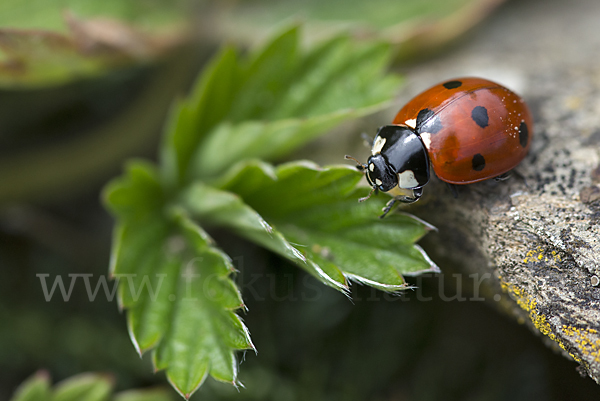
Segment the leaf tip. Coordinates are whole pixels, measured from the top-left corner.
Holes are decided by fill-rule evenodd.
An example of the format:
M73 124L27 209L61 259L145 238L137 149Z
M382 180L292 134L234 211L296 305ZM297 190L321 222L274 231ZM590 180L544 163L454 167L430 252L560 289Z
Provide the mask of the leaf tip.
M234 387L239 393L240 388L245 388L244 384L236 379L231 382L231 383Z
M128 318L127 321L128 332L133 345L135 350L139 356L141 359L143 355L143 352L135 336L131 322L133 320L130 318Z
M199 381L197 383L195 387L190 390L184 392L181 387L177 383L176 385L175 381L169 372L168 370L167 373L167 380L171 385L181 396L187 400L194 394L203 383L205 380L207 376L208 370L206 370L203 374Z
M249 342L249 349L253 351L254 351L255 355L258 355L258 351L256 347L250 339Z

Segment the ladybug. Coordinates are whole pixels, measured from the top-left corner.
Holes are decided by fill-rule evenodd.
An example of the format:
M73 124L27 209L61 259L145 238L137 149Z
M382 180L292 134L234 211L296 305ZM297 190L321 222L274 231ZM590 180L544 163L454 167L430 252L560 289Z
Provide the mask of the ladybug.
M434 86L416 96L399 111L391 124L379 128L372 144L371 155L364 165L351 156L345 156L357 162L359 170L363 171L372 190L368 196L358 200L363 201L379 191L389 193L393 198L387 205L381 218L387 214L396 201L407 203L416 202L421 196L425 185L429 182L431 169L443 181L449 184L455 194L454 185L463 185L503 176L519 164L528 152L532 140L533 122L529 108L521 97L499 84L485 79L467 77L450 80Z

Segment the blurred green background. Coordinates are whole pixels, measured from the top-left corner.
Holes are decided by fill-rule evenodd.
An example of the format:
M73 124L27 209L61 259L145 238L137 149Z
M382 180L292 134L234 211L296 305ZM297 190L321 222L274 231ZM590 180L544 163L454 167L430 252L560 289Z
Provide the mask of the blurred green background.
M0 7L0 272L0 399L7 399L23 380L39 369L46 369L56 381L88 370L113 373L119 390L161 384L168 387L162 373L154 374L148 355L139 359L128 336L124 314L102 294L91 303L80 280L68 303L56 296L46 303L37 274L49 274L49 284L56 275L93 274L92 285L108 270L112 221L99 203L99 190L107 180L118 173L124 160L132 156L154 158L164 118L172 99L184 93L208 57L225 41L248 47L262 40L273 28L291 20L305 21L307 45L343 30L351 32L358 40L386 40L396 47L396 68L444 60L444 48L460 45L485 28L487 20L501 17L514 2L462 0L446 1L279 1L269 0L205 2L177 1L39 1L3 0ZM370 288L354 285L351 300L320 284L280 258L220 231L211 233L233 259L240 273L236 276L249 310L244 316L259 354L248 352L241 358L240 379L247 388L238 390L210 379L192 399L219 400L559 400L600 398L600 388L589 379L578 376L576 365L546 347L529 330L481 302L442 301L454 286L454 279L443 275L410 280L423 290L392 298ZM444 271L444 260L435 261ZM328 161L338 163L337 154Z

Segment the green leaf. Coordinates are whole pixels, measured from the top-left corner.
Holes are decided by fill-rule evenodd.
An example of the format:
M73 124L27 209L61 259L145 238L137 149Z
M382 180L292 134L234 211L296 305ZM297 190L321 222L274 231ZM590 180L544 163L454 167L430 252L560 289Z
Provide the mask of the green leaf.
M231 49L224 50L203 73L189 99L179 102L173 111L168 128L169 133L162 154L163 173L167 184L185 184L198 178L209 179L223 174L233 164L243 159L261 158L269 160L279 158L343 122L360 117L385 107L399 86L399 78L384 73L390 58L390 47L379 43L357 44L345 37L339 37L319 45L308 51L300 49L298 27L291 27L276 37L262 49L254 52L245 58L237 57Z
M349 114L346 110L310 119L301 119L281 120L273 122L251 121L237 124L225 123L218 126L195 155L192 170L203 176L215 176L224 172L237 161L249 156L258 158L271 159L282 156L310 140L333 128L348 119Z
M271 226L254 210L249 206L238 196L230 192L224 191L199 182L192 185L182 194L181 201L195 216L206 223L230 228L242 236L263 246L268 249L281 255L296 263L325 284L339 290L345 291L349 288L344 274L334 265L329 264L324 266L320 266L304 255L303 251L293 244L280 232Z
M239 87L236 98L231 107L228 119L239 122L246 120L259 119L269 114L272 107L277 107L277 102L288 90L286 85L294 75L297 65L301 58L299 48L299 27L293 27L284 31L261 49L254 53L246 60L242 61L240 74Z
M113 180L106 187L103 192L105 204L115 215L124 220L132 220L139 221L152 219L155 214L160 214L161 208L165 203L165 195L158 179L158 173L155 167L150 163L139 160L133 160L128 163L126 167L126 172L123 176Z
M11 399L11 401L46 401L50 399L50 380L48 375L45 371L40 371L21 384Z
M57 384L51 399L53 401L104 401L109 399L113 386L113 381L111 377L95 374L81 374L65 380Z
M224 48L209 64L198 78L191 95L187 100L176 102L171 112L166 131L165 142L161 148L161 165L165 182L179 185L184 181L189 163L196 148L207 133L224 118L229 111L236 92L235 88L239 69L236 52L231 48Z
M114 384L114 380L110 376L98 374L87 373L71 377L56 385L54 390L51 389L50 377L46 372L40 371L21 384L10 401L97 401L108 400ZM118 401L172 401L173 398L169 392L163 389L147 389L143 390L131 390L122 392L115 395L111 400Z
M185 212L176 207L160 213L161 209L144 205L148 196L155 197L148 203L153 204L160 195L157 173L147 165L137 163L131 166L127 175L108 186L105 197L108 206L119 218L114 237L111 273L118 281L118 298L120 307L128 310L128 327L134 345L140 354L154 347L153 359L157 369L165 369L168 379L182 396L189 398L209 374L216 379L237 384L237 367L234 355L235 350L253 348L248 331L234 311L244 306L241 297L230 276L234 269L229 258L214 246L212 239L198 226L186 217ZM143 212L134 213L136 203Z
M171 392L164 389L156 388L158 389L140 390L131 390L118 393L113 397L114 401L173 401L173 397L171 396Z
M437 269L414 243L426 232L426 226L412 217L394 215L382 223L378 217L384 201L380 199L361 205L356 200L368 190L354 187L363 176L352 167L333 167L322 169L310 163L292 163L275 168L263 162L250 161L257 157L272 159L282 156L340 123L379 109L393 96L399 79L384 75L390 55L388 46L377 44L355 44L343 36L307 51L300 49L297 27L286 30L261 49L243 58L227 47L213 60L198 79L189 98L180 101L173 107L161 153L160 171L146 162L131 162L125 175L109 184L104 193L105 205L118 219L113 238L110 272L118 281L118 305L127 311L128 330L139 354L152 349L155 368L165 370L168 379L182 396L189 398L208 376L237 385L236 350L253 348L247 329L235 312L245 306L231 278L234 269L229 259L198 224L223 226L297 263L325 284L346 292L349 278L392 292L407 288L402 275Z
M350 166L342 166L321 168L309 162L286 163L274 170L264 163L250 162L238 166L226 179L219 190L197 183L182 195L181 202L202 222L233 228L239 234L268 248L290 259L329 285L346 288L346 283L339 275L391 292L407 288L402 276L419 274L428 271L438 271L437 267L415 243L431 228L409 215L392 213L382 220L378 217L386 199L376 198L358 204L357 199L368 194L369 188L354 188L364 175Z

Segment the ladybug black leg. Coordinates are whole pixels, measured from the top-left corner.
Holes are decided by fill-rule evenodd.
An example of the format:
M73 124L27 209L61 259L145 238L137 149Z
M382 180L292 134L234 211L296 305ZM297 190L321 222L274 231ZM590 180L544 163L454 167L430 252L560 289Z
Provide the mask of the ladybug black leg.
M383 209L383 213L379 218L384 218L391 210L396 202L402 202L400 203L410 204L415 202L419 200L423 192L422 188L416 188L412 190L412 196L407 195L394 197L394 198L387 202L386 206Z
M396 202L398 200L394 199L391 199L391 200L387 202L385 207L383 209L383 214L378 218L382 219L388 214Z
M494 178L495 181L497 182L504 181L510 178L511 176L511 172L506 172Z
M448 183L446 183L447 186L452 194L453 198L457 199L458 197L458 191L456 185Z

